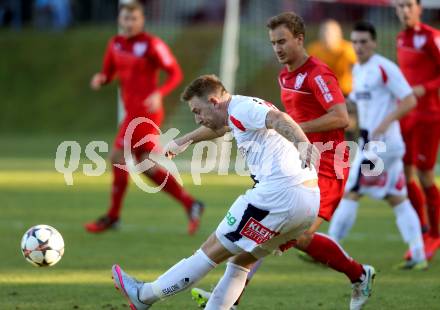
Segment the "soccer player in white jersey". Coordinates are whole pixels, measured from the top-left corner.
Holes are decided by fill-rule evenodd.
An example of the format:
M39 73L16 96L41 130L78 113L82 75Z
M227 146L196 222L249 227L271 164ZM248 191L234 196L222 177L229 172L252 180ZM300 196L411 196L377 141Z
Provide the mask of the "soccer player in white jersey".
M319 159L319 151L309 141L299 126L291 117L275 108L272 104L257 98L242 96L234 96L228 93L219 79L212 75L205 75L196 79L187 87L182 95L182 100L188 102L196 121L201 127L170 143L165 149L167 155L174 155L183 151L190 144L223 136L227 131L231 131L256 183L254 187L237 198L216 230L193 255L182 260L152 282L140 282L127 274L117 265L113 265L112 272L115 285L129 301L131 309L148 309L156 302L184 290L202 278L219 264L230 258L224 275L215 288L205 309L230 309L243 290L249 269L258 259L278 250L280 246L304 233L316 219L318 213L320 197L316 172L313 166Z
M353 69L354 87L348 99L356 103L358 114L359 127L361 132L360 147L352 164L346 187L346 194L333 216L329 229L329 235L338 241L345 237L355 222L359 199L364 195L377 199L385 199L392 207L396 217L397 226L404 241L408 244L412 254L412 259L399 265L403 269L427 269L427 264L419 221L416 213L407 197L407 192L402 159L405 149L399 126L398 120L416 106L416 99L411 88L398 67L394 63L375 52L376 44L376 32L374 26L367 22L358 22L351 33L351 40L358 58L358 62ZM383 142L386 149L380 149L377 142Z

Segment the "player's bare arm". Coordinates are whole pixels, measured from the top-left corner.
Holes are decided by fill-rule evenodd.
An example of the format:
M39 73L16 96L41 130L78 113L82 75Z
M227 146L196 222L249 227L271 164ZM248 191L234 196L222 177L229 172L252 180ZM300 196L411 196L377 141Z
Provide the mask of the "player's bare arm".
M189 133L188 133L183 136L172 141L165 146L165 155L168 157L173 157L185 151L191 144L203 141L211 140L220 137L222 137L225 133L230 131L230 128L226 126L218 130L215 130L202 126Z
M320 117L310 121L304 122L299 124L301 128L305 133L316 132L322 132L336 129L345 128L349 125L349 118L345 102L341 102L332 106L328 109L326 114Z
M216 138L221 137L227 132L231 129L227 126L217 130L214 130L204 126L202 126L198 128L191 132L186 134L180 138L176 139L176 142L181 143L187 143L188 141L192 141L192 143L198 143L196 142L211 140Z
M320 154L318 149L310 143L307 137L299 125L287 114L283 112L274 110L270 110L266 117L266 127L269 129L273 129L288 140L294 143L294 144L298 149L300 153L300 158L306 165L310 167L310 164L315 164L319 159Z
M106 83L107 79L106 75L102 73L97 73L93 75L93 76L90 83L90 87L94 90L99 90L103 84L104 85Z
M414 94L411 94L402 99L395 111L389 114L375 130L372 134L372 138L378 138L385 133L388 128L391 124L393 122L398 120L410 112L414 108L416 107L417 103L416 98Z

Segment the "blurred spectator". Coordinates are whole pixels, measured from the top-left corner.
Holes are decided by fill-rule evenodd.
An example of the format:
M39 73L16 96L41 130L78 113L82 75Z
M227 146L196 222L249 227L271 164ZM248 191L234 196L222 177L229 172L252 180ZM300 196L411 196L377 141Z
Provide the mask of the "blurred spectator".
M352 77L351 73L352 67L356 62L356 57L351 43L343 39L341 27L337 21L333 20L328 20L321 24L319 35L319 40L311 43L307 48L309 54L318 58L328 65L335 74L339 82L341 89L346 97L350 92L352 87Z
M22 25L22 0L0 0L0 26L10 25L16 29L20 29Z
M43 29L47 29L62 30L66 28L70 25L71 21L71 13L70 0L35 0L35 23L38 28Z

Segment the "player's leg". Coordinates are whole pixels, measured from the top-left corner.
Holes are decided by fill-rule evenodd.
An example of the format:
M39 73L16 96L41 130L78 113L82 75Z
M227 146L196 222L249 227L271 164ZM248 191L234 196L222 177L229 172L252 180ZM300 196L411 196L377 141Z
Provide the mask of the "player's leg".
M440 197L439 190L435 182L435 175L434 171L437 160L437 156L440 142L440 124L434 123L429 126L421 126L417 130L418 137L424 143L420 143L417 158L417 166L419 173L419 178L425 194L426 198L428 212L429 226L429 236L426 240L425 250L429 259L431 259L440 245L439 225L440 219Z
M110 206L106 214L102 216L95 221L85 224L86 230L93 233L98 233L114 227L118 224L122 207L122 203L128 184L128 172L115 166L118 164L124 165L125 163L122 149L116 142L110 156L110 160L112 165L112 173L113 177L110 198Z
M182 260L173 266L160 276L154 282L143 282L139 281L125 273L118 265L114 265L112 269L112 273L116 287L121 293L127 297L133 309L139 310L144 309L148 309L153 303L179 293L198 281L202 278L219 264L233 255L221 243L213 233L205 242L198 251L191 256Z
M400 120L401 130L405 145L405 153L403 158L405 175L407 182L408 197L418 216L423 233L427 231L429 226L428 225L426 214L426 204L425 195L421 186L419 185L418 180L416 164L417 160L418 141L415 135L415 128L414 123L410 118L406 117Z
M424 249L424 245L418 217L410 202L406 196L389 195L386 199L392 207L396 218L396 224L404 242L407 243L412 254L412 259L401 264L399 267L403 269L427 269L427 264Z
M356 220L359 203L360 195L355 192L348 192L341 201L339 205L333 215L330 223L328 232L330 237L339 242L347 236L354 224Z
M258 259L246 251L231 258L227 265L225 273L216 286L207 303L205 309L210 310L224 309L229 310L236 302L244 290L244 289L250 269Z

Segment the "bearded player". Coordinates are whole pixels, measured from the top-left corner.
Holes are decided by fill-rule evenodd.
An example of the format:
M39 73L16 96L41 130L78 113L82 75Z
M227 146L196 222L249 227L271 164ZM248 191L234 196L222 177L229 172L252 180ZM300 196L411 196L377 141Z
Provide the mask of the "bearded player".
M330 220L344 193L344 189L349 170L347 166L348 156L344 139L344 129L348 124L348 115L343 94L334 75L327 65L316 58L308 56L304 48L305 26L301 17L292 12L286 12L269 19L268 24L270 41L279 62L284 65L279 76L279 82L281 89L281 98L287 112L300 126L306 134L309 140L316 145L321 152L321 157L318 172L318 183L321 194L319 216L310 229L289 245L305 252L315 260L324 264L337 271L344 273L352 284L352 295L350 303L350 309L361 309L371 295L373 279L375 274L374 267L363 265L347 255L340 245L327 236L316 232L324 221ZM195 300L200 304L204 304L209 297L209 293L199 289L194 289L192 293ZM258 263L248 275L248 282L259 265Z

